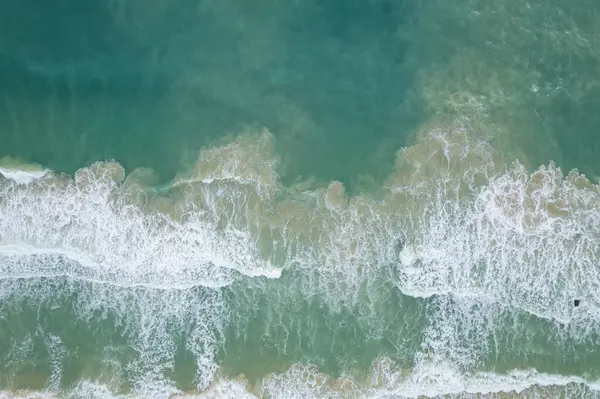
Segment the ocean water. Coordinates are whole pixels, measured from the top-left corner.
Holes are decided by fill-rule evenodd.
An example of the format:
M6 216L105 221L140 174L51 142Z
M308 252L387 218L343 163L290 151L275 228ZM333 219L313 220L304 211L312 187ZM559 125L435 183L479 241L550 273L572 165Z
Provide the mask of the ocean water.
M44 2L7 0L0 3L0 397L145 398L425 398L600 397L600 106L600 3L591 1L529 0L348 0L238 1L48 0Z

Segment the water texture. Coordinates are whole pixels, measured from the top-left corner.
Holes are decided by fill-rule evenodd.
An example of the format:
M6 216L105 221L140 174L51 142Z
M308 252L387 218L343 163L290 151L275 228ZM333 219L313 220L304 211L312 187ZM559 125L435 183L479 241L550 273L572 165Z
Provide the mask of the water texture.
M591 1L369 0L218 2L192 0L8 1L0 6L0 398L66 397L415 398L600 397L600 157L597 108L600 104L600 6Z

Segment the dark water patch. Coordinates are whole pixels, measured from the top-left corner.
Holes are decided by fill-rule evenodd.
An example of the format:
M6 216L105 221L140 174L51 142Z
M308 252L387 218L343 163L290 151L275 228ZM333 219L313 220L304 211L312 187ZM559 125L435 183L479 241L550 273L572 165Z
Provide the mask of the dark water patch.
M0 3L0 31L1 41L0 54L31 62L62 62L88 58L97 58L102 55L125 56L131 47L131 37L116 24L108 1L100 1L50 0L42 2L31 0L8 0Z

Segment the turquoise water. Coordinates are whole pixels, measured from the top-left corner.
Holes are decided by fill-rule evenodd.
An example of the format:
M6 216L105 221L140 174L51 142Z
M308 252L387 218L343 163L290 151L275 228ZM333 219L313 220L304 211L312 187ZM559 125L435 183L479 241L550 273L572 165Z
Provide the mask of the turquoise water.
M600 137L597 133L600 84L596 77L600 60L600 6L590 1L392 1L192 1L148 2L135 0L94 2L52 1L42 3L8 1L0 3L0 349L0 397L171 397L181 394L214 397L389 397L450 396L598 397L600 373L600 304L598 272L600 257Z
M3 5L5 47L2 74L8 97L2 109L6 126L2 145L6 154L34 160L57 170L71 172L91 162L115 157L127 168L150 167L167 180L196 157L198 148L211 144L225 134L239 134L246 126L267 127L276 135L288 178L318 176L326 181L334 179L350 180L363 172L382 176L390 170L393 154L419 118L419 109L401 109L409 97L417 97L413 82L414 68L403 63L408 44L397 33L410 18L415 5L410 2L328 2L323 5L309 2L286 6L272 2L262 2L254 8L231 2L217 6L204 2L181 2L149 8L142 1L88 6L48 3L43 8ZM41 17L49 12L61 15L56 20Z

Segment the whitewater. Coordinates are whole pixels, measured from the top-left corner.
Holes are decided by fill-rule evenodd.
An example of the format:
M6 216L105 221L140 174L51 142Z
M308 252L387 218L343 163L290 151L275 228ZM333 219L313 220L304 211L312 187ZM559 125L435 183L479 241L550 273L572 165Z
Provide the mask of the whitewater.
M423 398L600 398L600 173L598 134L600 44L596 2L440 0L255 1L251 6L237 0L152 2L121 0L82 5L50 1L32 6L0 2L0 339L0 398Z
M125 365L107 345L102 351L102 371L63 393L77 396L86 390L116 394L126 386L132 387L127 396L168 396L183 393L166 371L175 368L177 348L182 345L194 355L196 388L204 395L235 396L236 392L263 397L403 397L518 392L552 386L596 396L598 376L562 375L562 369L534 362L525 370L507 361L503 373L489 367L512 351L518 358L520 340L535 340L535 330L544 330L544 340L536 343L538 354L560 347L564 355L593 359L598 352L598 277L600 188L575 171L565 175L553 163L528 173L517 161L506 165L491 146L471 137L467 128L461 122L425 130L416 145L399 150L395 169L377 195L347 195L339 182L312 191L286 187L277 182L271 135L267 132L247 136L220 148L204 150L193 168L159 190L141 184L134 171L128 176L117 163L97 163L70 176L45 171L24 182L19 173L2 173L0 210L1 240L2 317L5 327L20 319L19 313L52 308L83 325L114 324L123 343L136 351ZM320 318L292 321L284 313L297 314L307 301L316 301L341 326L329 328L333 335L346 323L337 317L351 311L366 340L387 338L400 352L374 355L370 372L345 363L340 377L324 375L316 366L299 362L250 384L219 372L220 350L227 350L226 330L233 327L238 335L249 334L253 310L266 321L262 329L281 353L292 352L299 343L279 329L305 329L297 339L321 339L314 323L324 323ZM33 356L36 341L42 339L49 355L51 375L45 396L58 389L65 357L77 350L49 319L23 335L13 335L12 349L2 355L4 363ZM401 318L411 325L389 325L389 317ZM182 344L173 332L186 331ZM586 354L577 353L577 345L586 345ZM572 307L574 297L582 301L581 307Z

